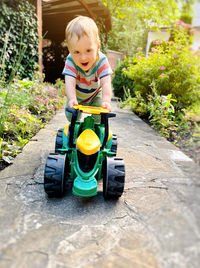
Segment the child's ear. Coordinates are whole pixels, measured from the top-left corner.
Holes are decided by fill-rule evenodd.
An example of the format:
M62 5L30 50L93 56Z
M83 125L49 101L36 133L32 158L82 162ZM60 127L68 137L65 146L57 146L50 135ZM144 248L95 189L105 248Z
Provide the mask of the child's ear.
M100 43L99 41L97 44L97 50L96 61L99 61L100 57L99 57Z
M96 61L99 61L100 59L99 53L99 49L97 50Z
M100 40L97 44L97 48L99 51L101 44Z

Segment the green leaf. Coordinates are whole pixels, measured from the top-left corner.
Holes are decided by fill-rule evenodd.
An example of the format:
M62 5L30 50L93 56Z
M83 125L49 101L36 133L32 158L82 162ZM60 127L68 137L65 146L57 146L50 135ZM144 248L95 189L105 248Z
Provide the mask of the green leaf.
M11 156L3 156L2 158L6 163L11 164L14 162L14 158Z

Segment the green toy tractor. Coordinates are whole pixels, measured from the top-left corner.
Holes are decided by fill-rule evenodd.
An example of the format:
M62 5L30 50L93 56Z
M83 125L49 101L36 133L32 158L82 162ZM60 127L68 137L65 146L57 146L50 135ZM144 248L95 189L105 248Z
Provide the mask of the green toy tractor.
M71 122L66 125L63 129L58 130L56 139L55 152L50 154L47 159L44 174L44 187L45 191L49 197L59 197L63 196L67 185L72 185L72 194L83 197L89 197L97 195L97 181L103 178L103 195L105 199L118 198L122 195L124 189L125 175L125 169L123 159L116 156L117 148L117 137L111 133L111 131L108 125L108 119L111 117L115 117L116 115L101 107L93 107L77 105L72 108L66 108L66 110L72 114ZM91 114L82 121L77 120L79 113ZM101 117L101 123L96 123L92 115L97 115Z

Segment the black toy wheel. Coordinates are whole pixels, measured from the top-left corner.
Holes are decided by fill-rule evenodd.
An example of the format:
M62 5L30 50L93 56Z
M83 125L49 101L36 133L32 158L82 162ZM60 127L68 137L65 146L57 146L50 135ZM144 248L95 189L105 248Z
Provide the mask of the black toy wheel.
M63 145L63 127L61 130L60 128L57 132L56 140L55 147L55 151L56 153L60 153L58 149L61 149Z
M66 156L67 155L55 154L50 154L47 159L44 174L44 189L48 196L51 197L60 197L64 195L65 189L65 184L67 172L68 165L67 164L68 160Z
M117 135L115 134L113 134L112 139L111 152L113 152L117 154Z
M103 167L103 193L104 199L115 199L119 198L122 194L124 189L125 177L125 169L124 162L122 158L114 157L107 157L104 162Z

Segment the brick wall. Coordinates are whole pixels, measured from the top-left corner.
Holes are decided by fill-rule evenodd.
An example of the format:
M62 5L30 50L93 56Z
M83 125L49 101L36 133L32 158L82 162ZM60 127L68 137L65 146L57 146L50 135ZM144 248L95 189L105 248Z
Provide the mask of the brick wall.
M116 69L117 65L118 59L121 61L123 60L124 56L124 54L120 52L109 50L107 50L107 57L113 71Z

